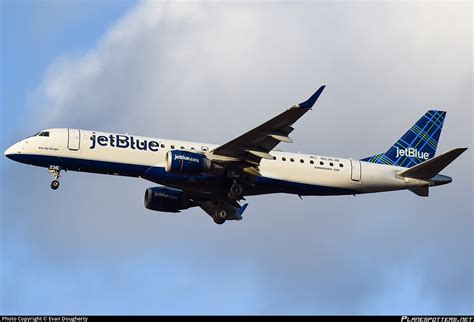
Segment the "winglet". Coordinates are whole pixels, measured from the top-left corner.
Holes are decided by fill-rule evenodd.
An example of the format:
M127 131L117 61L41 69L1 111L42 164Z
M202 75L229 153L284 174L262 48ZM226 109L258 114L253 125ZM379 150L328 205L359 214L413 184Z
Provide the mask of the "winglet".
M325 87L325 85L323 85L307 100L297 105L301 108L312 108L319 97L323 91Z

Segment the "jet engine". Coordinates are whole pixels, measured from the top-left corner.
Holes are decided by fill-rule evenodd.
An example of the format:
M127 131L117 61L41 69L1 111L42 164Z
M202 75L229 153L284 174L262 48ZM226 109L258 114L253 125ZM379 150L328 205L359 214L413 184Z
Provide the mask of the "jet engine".
M150 210L166 212L180 212L180 210L188 209L197 205L192 201L185 195L183 191L179 190L162 187L154 187L152 188L148 188L145 193L144 202L145 207Z
M203 154L185 151L176 150L172 150L167 152L166 159L166 164L165 168L167 172L177 174L200 174L209 171L211 168L211 161Z

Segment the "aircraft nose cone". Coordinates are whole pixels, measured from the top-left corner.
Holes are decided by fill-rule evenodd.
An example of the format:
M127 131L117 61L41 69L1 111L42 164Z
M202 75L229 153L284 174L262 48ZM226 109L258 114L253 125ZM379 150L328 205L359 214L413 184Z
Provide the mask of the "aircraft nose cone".
M12 158L10 157L13 153L13 146L11 146L5 150L4 155L9 158Z
M20 152L18 146L18 144L14 144L5 150L4 155L10 159L14 160L16 155Z

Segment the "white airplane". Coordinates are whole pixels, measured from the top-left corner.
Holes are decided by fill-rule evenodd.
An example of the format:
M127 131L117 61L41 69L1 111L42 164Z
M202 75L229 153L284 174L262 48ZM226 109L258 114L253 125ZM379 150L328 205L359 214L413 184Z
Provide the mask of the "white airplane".
M58 189L60 172L69 170L143 178L162 186L148 188L145 193L145 207L151 210L166 212L175 212L197 206L201 207L219 225L228 220L241 220L246 206L239 203L245 196L275 193L287 193L301 196L320 195L347 195L407 189L420 196L428 196L429 187L450 183L452 178L438 173L468 148L458 148L434 157L446 112L430 110L398 140L387 152L360 160L283 152L274 149L281 142L292 143L289 135L293 130L292 125L314 105L326 86L322 86L306 101L294 106L268 121L231 141L219 146L210 144L154 138L63 128L44 130L13 145L4 152L7 157L18 162L47 168L54 177L50 188Z

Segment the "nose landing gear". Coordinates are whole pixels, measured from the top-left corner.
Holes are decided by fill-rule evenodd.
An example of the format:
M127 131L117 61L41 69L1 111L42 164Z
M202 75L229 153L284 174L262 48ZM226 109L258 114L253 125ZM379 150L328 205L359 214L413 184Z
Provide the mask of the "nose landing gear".
M58 189L60 185L59 178L61 176L60 173L61 170L60 167L56 166L50 166L48 170L48 172L52 174L54 178L54 179L51 183L50 187L52 188L50 189L56 190Z
M56 190L58 189L60 184L58 180L53 180L51 183L51 189Z

